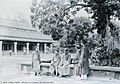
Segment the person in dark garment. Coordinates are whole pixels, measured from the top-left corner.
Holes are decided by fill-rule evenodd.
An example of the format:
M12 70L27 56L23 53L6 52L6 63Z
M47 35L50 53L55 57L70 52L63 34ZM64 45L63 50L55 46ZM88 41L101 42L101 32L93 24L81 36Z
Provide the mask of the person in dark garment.
M81 46L82 44L82 47L80 59L81 73L80 71L81 77L81 79L87 79L87 78L90 73L89 60L90 56L89 49L89 45L86 41L82 41Z

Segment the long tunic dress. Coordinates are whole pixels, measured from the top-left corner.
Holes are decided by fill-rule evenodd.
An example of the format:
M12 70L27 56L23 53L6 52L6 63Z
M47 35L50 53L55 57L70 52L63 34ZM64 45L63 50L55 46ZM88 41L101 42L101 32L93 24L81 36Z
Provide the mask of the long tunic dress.
M58 71L56 71L58 68L58 66L61 60L61 58L59 54L57 54L52 58L51 65L51 72L52 74L55 70L57 74Z
M70 75L70 67L69 67L71 60L71 56L68 52L68 54L64 54L61 60L61 65L63 65L59 67L60 76L61 75Z
M83 46L85 47L82 47L82 50L80 58L80 64L82 64L81 69L81 73L79 74L84 75L89 75L90 71L89 64L89 60L90 54L88 49L87 46Z
M40 53L38 51L34 51L32 55L32 67L34 72L39 72L40 70Z
M75 59L74 63L75 61L74 66L75 64L74 70L74 74L75 76L79 75L79 73L81 70L79 62L80 60L80 53L81 53L79 49L78 49L76 53L76 55L74 61Z

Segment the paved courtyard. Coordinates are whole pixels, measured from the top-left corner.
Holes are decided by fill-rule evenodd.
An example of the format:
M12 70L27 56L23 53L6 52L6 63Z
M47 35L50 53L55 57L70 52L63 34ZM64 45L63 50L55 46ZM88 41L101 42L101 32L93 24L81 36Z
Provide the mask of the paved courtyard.
M75 77L65 78L60 77L44 76L34 76L34 73L30 72L30 75L29 73L28 75L26 70L22 72L20 72L20 67L19 69L18 63L22 62L31 61L31 55L27 55L29 56L0 56L0 84L116 84L120 84L119 81L120 83L120 80L114 79L108 78L110 77L94 77L92 76L87 79L89 80L85 80L75 79ZM43 60L48 59L50 59L52 55L45 54L47 55L41 55Z

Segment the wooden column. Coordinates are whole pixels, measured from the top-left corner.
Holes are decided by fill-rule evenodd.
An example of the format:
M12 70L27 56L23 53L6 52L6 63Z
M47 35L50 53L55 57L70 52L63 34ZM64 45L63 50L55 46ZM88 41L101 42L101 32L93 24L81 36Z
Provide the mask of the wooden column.
M53 44L51 42L50 47L51 54L53 51Z
M40 51L39 45L41 44L37 43L37 46Z
M46 53L47 44L45 42L44 47L44 53Z
M26 46L27 54L29 54L29 43L26 43Z
M14 53L17 54L17 42L14 42Z

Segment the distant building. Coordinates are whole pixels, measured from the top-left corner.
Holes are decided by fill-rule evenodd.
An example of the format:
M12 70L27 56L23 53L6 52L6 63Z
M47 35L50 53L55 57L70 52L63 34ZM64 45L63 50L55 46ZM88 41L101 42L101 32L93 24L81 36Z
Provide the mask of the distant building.
M17 21L11 20L0 18L0 55L4 55L10 53L10 52L14 54L17 54L18 55L26 52L27 54L32 52L34 49L34 48L36 45L40 47L39 48L40 52L42 52L46 53L47 46L49 47L52 52L52 46L54 42L54 41L51 36L42 34L40 31L38 31L30 26L27 22Z

